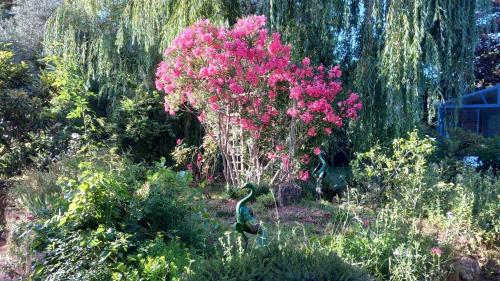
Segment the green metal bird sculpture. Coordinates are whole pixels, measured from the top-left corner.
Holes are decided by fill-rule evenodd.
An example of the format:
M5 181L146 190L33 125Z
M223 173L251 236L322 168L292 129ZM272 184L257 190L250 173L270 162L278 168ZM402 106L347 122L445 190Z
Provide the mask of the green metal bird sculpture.
M248 239L245 233L254 234L258 234L256 243L256 247L264 246L267 245L267 233L264 227L259 223L255 219L252 210L248 207L246 205L249 201L253 199L255 195L255 188L253 184L247 183L243 188L249 189L250 193L236 204L236 222L234 225L235 230L242 235L245 245L243 246L247 249Z
M333 167L333 163L329 163L327 153L322 149L319 155L318 155L320 162L313 171L313 174L316 179L316 192L320 200L324 196L326 197L339 195L346 190L348 185L348 181L351 176L351 170L347 167Z
M313 175L317 178L316 191L320 197L323 192L322 189L322 182L326 175L329 167L327 160L327 155L322 149L319 155L320 162L313 171Z

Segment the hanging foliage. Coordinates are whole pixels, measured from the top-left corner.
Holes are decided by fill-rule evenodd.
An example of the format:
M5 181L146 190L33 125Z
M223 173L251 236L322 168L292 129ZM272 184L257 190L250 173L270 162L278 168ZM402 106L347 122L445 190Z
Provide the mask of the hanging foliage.
M385 43L383 47L380 62L380 79L384 82L382 90L387 98L386 102L387 114L385 122L385 128L391 128L396 134L408 131L414 127L421 120L422 108L422 84L423 80L422 43L425 33L424 22L421 20L423 11L421 0L402 0L400 1L393 1L389 7L387 17L387 23L385 33Z
M360 45L360 58L353 76L354 89L360 92L365 108L358 123L353 126L369 133L362 136L354 135L358 149L367 149L370 144L379 141L387 141L423 124L432 125L435 120L435 107L437 103L446 99L457 97L468 90L474 83L473 66L476 27L475 14L477 1L463 0L411 0L393 1L365 0L363 3L365 12Z
M291 58L297 61L306 56L311 58L311 62L330 66L339 63L343 65L350 62L355 56L356 42L359 35L359 25L361 16L359 0L323 0L293 1L264 0L260 1L242 1L241 5L243 12L248 12L266 15L269 20L269 26L271 30L280 32L285 42L300 47L293 50Z
M376 0L364 0L363 4L365 8L363 20L360 32L360 42L359 59L356 63L351 78L352 87L358 90L363 101L364 107L360 114L359 122L351 126L351 136L358 149L363 151L370 148L373 144L375 140L384 140L389 133L384 130L387 118L386 101L386 95L383 91L384 82L379 73L379 64L384 43L385 18L387 13L387 6Z
M163 97L154 90L154 77L155 67L161 60L161 53L180 30L202 18L208 18L219 24L231 24L239 12L238 3L230 0L205 0L195 1L173 0L64 0L48 22L44 43L46 53L60 57L63 63L77 66L84 77L86 86L96 94L96 102L92 108L99 116L107 118L107 138L122 151L130 151L131 156L138 161L154 161L163 156L168 160L177 138L184 138L191 144L201 143L202 129L195 117L188 114L173 116L166 115L163 109Z
M313 62L322 63L327 66L337 63L344 65L343 81L346 88L359 92L365 106L359 121L351 125L351 134L358 149L366 149L375 142L389 140L423 124L432 124L435 117L434 108L436 103L445 99L456 97L468 90L473 84L473 54L476 41L476 10L485 9L484 0L403 0L399 1L381 0L343 0L279 1L275 0L243 1L241 6L253 12L262 13L268 16L271 28L282 33L284 41L297 47L291 57L296 60L302 56L309 56Z
M113 108L117 97L121 95L134 96L135 87L140 86L146 89L152 89L154 85L154 67L161 59L161 53L180 30L202 18L208 18L217 23L222 24L234 20L238 15L238 5L229 0L214 1L210 0L191 1L173 0L65 0L50 19L47 24L47 32L45 36L45 50L50 54L57 55L69 60L76 62L81 66L88 79L88 83L95 87L106 105Z
M358 149L366 149L375 142L389 140L423 124L432 124L435 119L434 105L442 100L459 96L473 85L473 67L477 12L485 10L487 0L301 0L288 1L268 0L220 0L216 1L146 0L65 0L56 13L49 21L45 40L46 50L77 62L84 68L88 81L101 98L101 103L111 109L115 106L117 95L135 96L137 85L150 90L154 79L154 67L161 58L161 53L180 30L202 18L209 18L213 24L231 24L241 14L264 14L268 19L268 26L271 30L280 32L284 42L295 46L291 57L296 63L304 56L310 57L313 64L322 64L328 67L337 64L343 65L343 88L359 92L365 106L359 121L349 125L350 136Z

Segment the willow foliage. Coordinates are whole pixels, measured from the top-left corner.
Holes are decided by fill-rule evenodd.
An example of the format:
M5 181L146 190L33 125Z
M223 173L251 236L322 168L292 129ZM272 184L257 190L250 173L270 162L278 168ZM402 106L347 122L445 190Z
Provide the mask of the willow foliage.
M96 87L102 98L108 98L107 105L113 107L116 99L119 95L132 94L136 87L151 89L153 85L153 78L154 68L161 58L161 54L168 44L180 30L202 18L208 18L217 23L222 24L233 21L238 15L239 11L237 2L226 0L215 1L211 0L186 1L180 0L64 0L53 16L49 19L45 36L45 49L48 54L57 55L67 60L71 60L81 66L88 79L89 86Z
M152 87L154 67L161 57L161 53L176 34L183 28L201 18L208 18L219 24L230 24L241 14L263 14L268 17L271 30L281 32L284 41L294 46L293 59L309 56L313 62L326 65L341 64L344 71L344 84L347 90L359 92L363 100L364 109L358 122L348 125L358 149L366 149L375 142L389 140L423 124L431 124L435 119L434 108L438 101L459 96L473 85L473 63L476 38L476 11L484 11L487 0L255 0L200 0L194 1L172 0L65 0L48 22L45 44L46 51L74 61L83 67L88 79L89 86L96 88L107 105L112 107L118 95L133 95L133 89L138 86L148 89Z
M376 0L364 0L364 5L366 8L360 32L360 43L359 58L351 75L352 79L351 84L354 89L359 92L363 102L363 110L360 111L360 121L355 124L352 129L352 135L357 146L362 150L367 149L377 140L384 140L390 133L385 130L388 113L386 105L386 96L383 94L384 82L379 72L379 68L384 41L385 20L387 12L387 6Z
M359 122L350 125L350 130L359 149L366 149L375 142L388 140L400 136L416 127L434 122L434 105L439 101L459 96L473 84L473 57L476 38L476 11L485 9L486 0L309 0L290 1L270 0L253 1L240 0L244 12L264 14L269 18L270 28L281 33L284 40L294 46L294 59L308 55L313 62L328 65L340 63L344 72L346 90L358 91L363 99L364 105Z
M477 7L476 0L405 0L397 1L363 0L364 20L361 31L360 52L360 59L357 63L352 82L355 90L360 92L365 105L360 121L352 127L358 148L365 149L376 141L383 141L400 136L416 127L434 122L436 102L457 97L469 89L474 83L473 69L474 49L476 41L476 23L475 14Z
M382 51L380 65L380 71L381 79L385 82L383 90L387 98L385 107L388 109L385 125L387 129L392 127L395 132L408 131L420 121L420 117L423 109L421 105L423 75L422 48L421 44L426 32L424 24L422 20L422 0L403 0L399 1L393 1L388 10L387 19L387 27L385 31L385 43Z
M352 44L359 35L358 29L361 17L359 0L319 0L297 1L265 0L255 2L257 3L251 12L266 15L269 19L270 29L280 32L284 41L294 46L293 54L293 58L297 59L308 55L313 63L328 65L336 64L342 61L344 66L355 54L356 44ZM242 4L243 12L248 5Z

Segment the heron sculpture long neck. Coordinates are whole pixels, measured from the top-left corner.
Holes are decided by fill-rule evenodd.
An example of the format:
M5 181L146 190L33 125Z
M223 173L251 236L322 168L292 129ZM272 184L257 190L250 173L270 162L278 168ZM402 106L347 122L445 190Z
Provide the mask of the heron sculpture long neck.
M248 184L244 187L250 189L250 193L240 201L243 204L245 204L254 198L255 188L252 184Z
M323 165L327 166L328 164L326 158L326 153L323 151L321 151L321 153L319 155L320 160L322 165Z
M245 250L247 247L248 239L244 233L258 234L257 242L256 246L262 246L267 244L267 237L265 229L261 224L256 221L250 208L244 205L254 198L255 186L249 183L248 183L243 187L250 190L250 193L237 203L236 210L236 222L234 225L235 230L239 232L242 236L244 240L245 246Z

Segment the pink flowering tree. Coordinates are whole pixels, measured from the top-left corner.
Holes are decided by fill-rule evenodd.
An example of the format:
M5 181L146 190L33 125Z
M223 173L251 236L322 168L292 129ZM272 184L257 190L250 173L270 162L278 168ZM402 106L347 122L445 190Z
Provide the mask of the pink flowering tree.
M356 118L361 106L357 94L351 93L344 99L340 99L342 85L337 79L342 75L338 66L328 69L322 66L311 66L308 58L304 58L300 64L293 64L290 59L290 46L283 44L278 33L270 34L266 28L266 18L262 16L251 16L240 20L231 28L214 26L207 20L201 21L181 32L164 53L164 60L158 65L156 84L157 89L165 92L165 110L173 115L179 110L193 111L204 126L208 135L215 140L223 156L224 176L229 184L238 185L243 181L260 183L264 174L269 174L269 184L298 178L307 181L309 174L306 168L313 153L318 152L318 148L314 146L315 141L322 136L331 134L334 127L342 127L346 118Z

